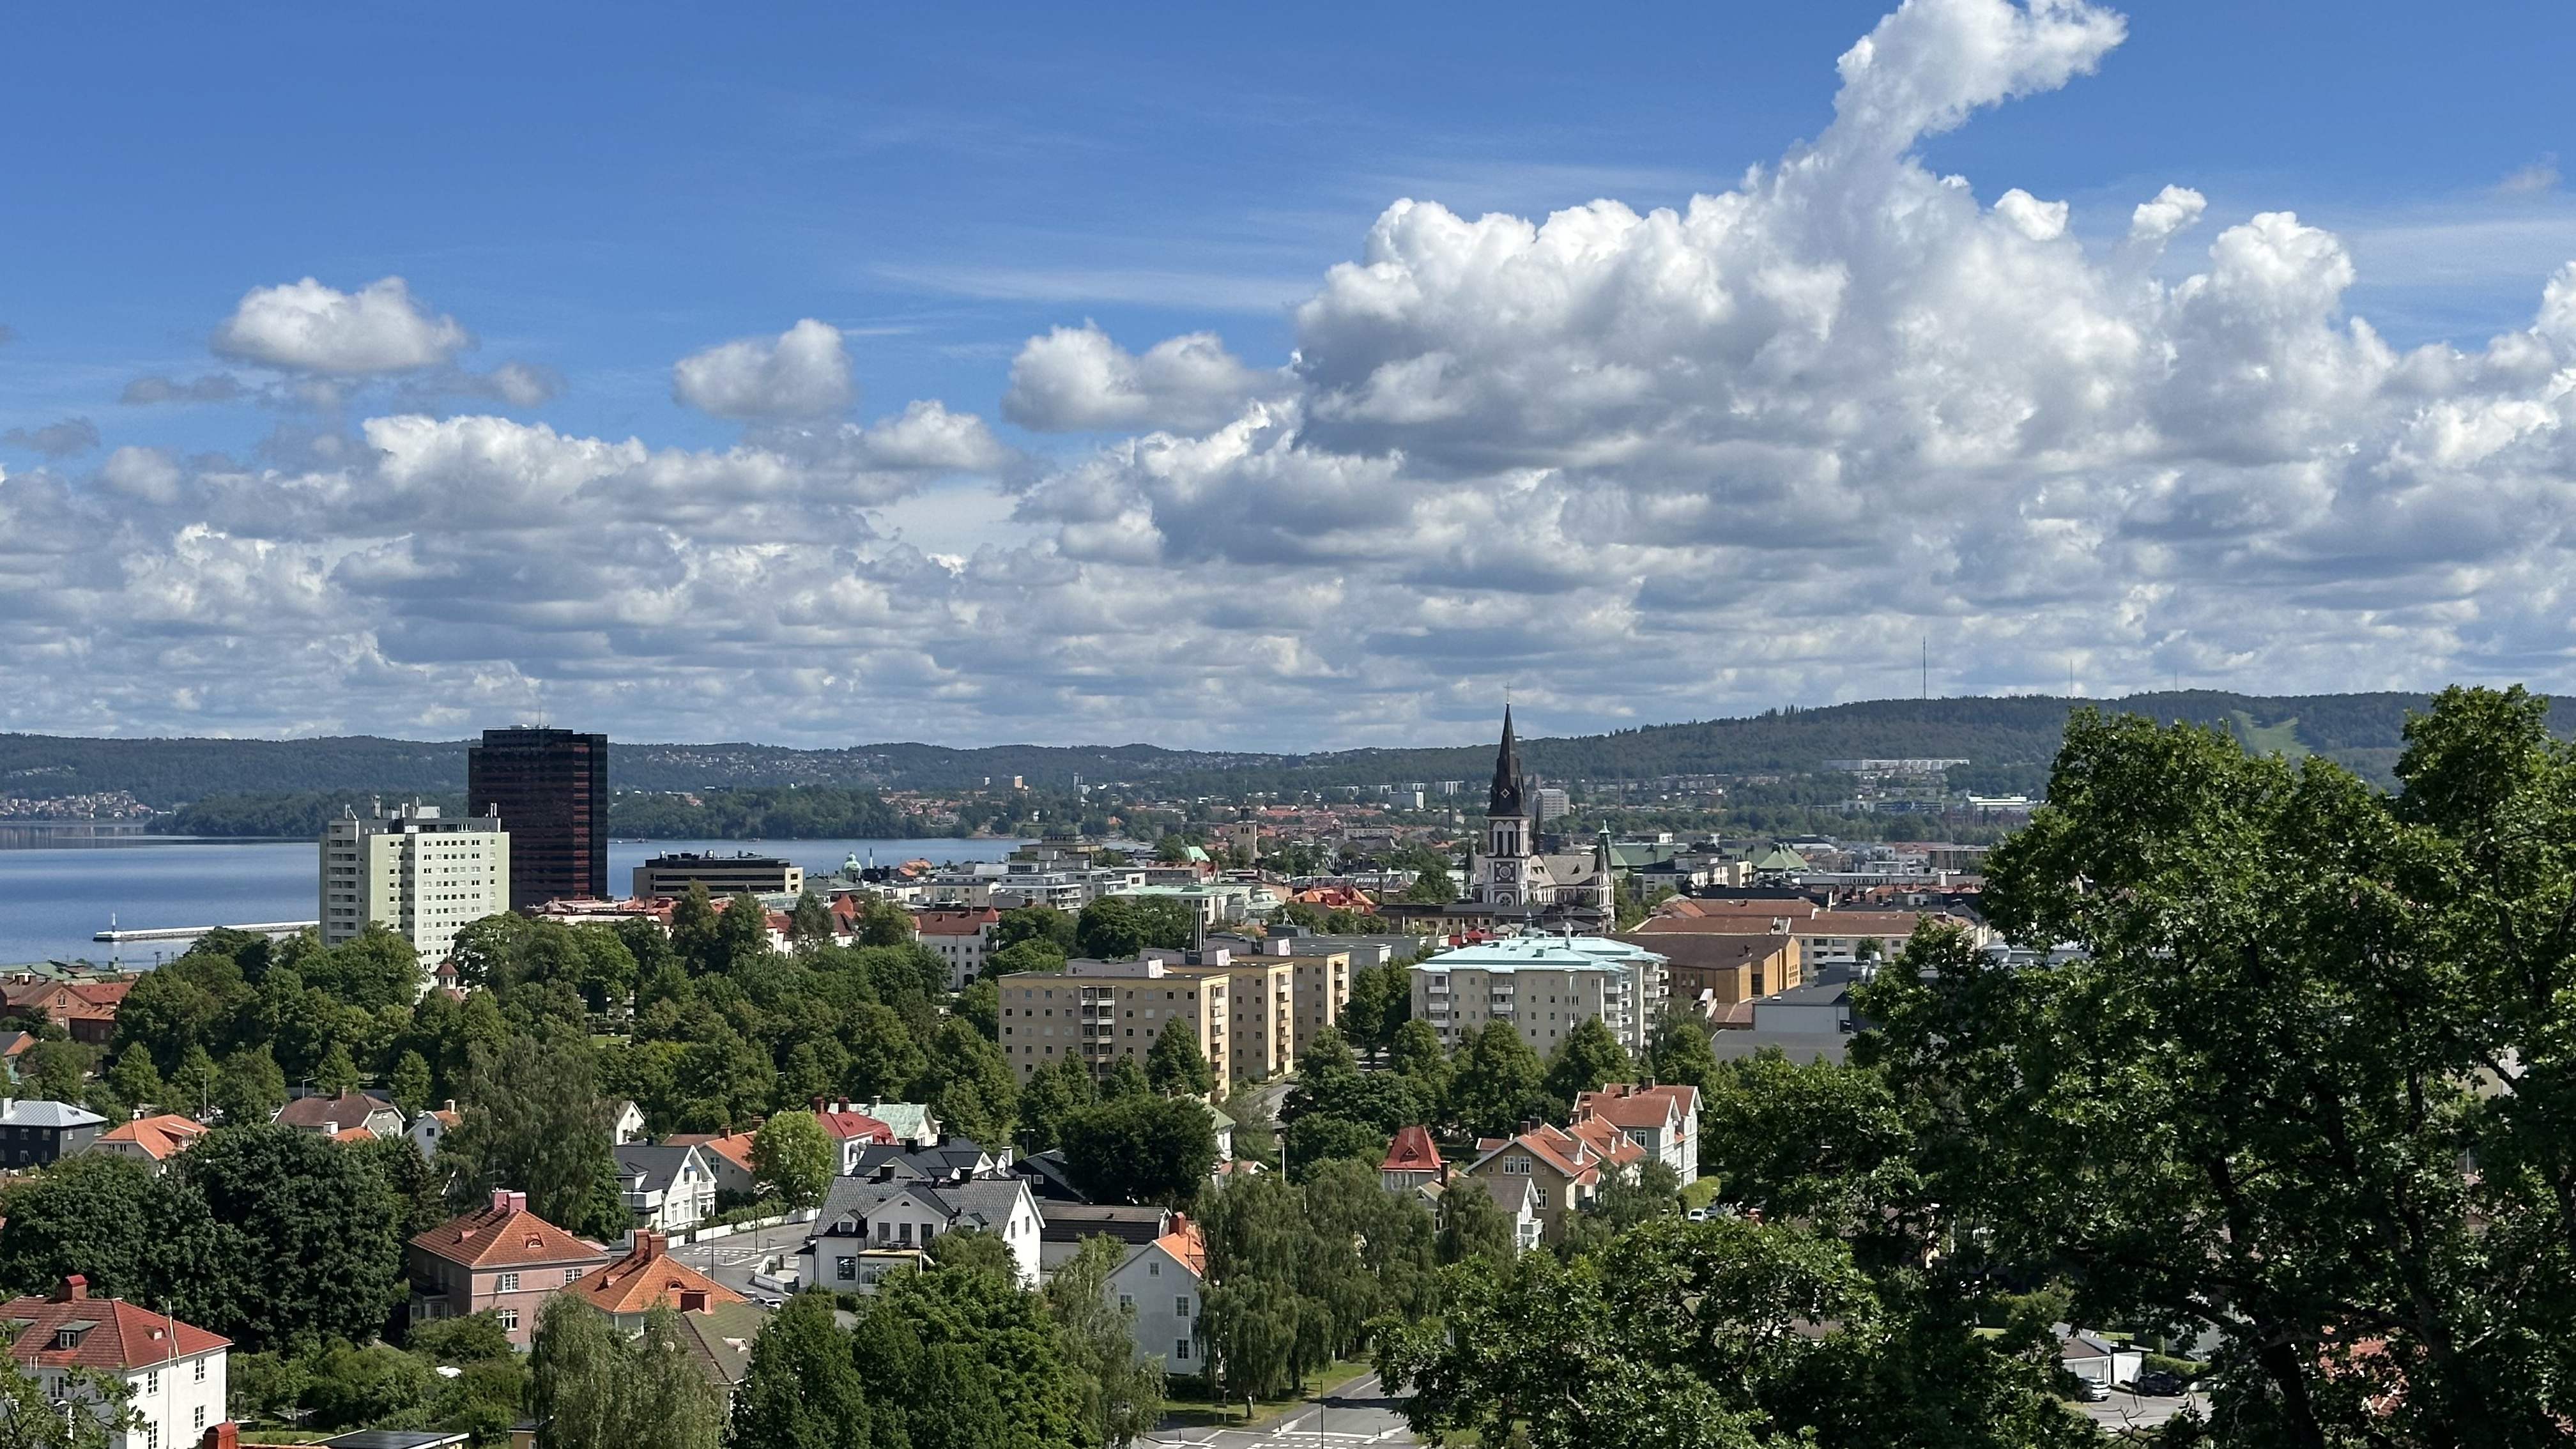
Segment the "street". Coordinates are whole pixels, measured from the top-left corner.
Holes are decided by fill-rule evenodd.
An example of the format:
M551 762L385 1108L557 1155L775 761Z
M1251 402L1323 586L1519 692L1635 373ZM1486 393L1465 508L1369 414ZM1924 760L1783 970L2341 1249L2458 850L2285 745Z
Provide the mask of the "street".
M1269 1423L1249 1429L1201 1428L1158 1431L1141 1442L1163 1446L1189 1446L1193 1449L1292 1449L1298 1445L1322 1445L1342 1449L1371 1444L1409 1445L1416 1443L1373 1373L1351 1380L1318 1402L1298 1408Z
M706 1242L672 1246L669 1255L739 1292L751 1292L750 1278L754 1272L770 1271L773 1260L784 1259L792 1271L794 1255L812 1232L812 1224L793 1223L756 1230Z

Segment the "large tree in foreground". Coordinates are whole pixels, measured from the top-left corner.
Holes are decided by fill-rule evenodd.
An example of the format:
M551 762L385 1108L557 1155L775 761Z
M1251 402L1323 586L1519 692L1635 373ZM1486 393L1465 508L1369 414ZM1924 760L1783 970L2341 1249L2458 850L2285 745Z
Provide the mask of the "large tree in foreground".
M2393 798L2322 759L2249 758L2227 733L2083 711L2072 717L2042 812L1990 858L1986 911L2018 943L2082 948L2057 964L2001 962L1949 934L1920 936L1860 1003L1885 1028L1858 1053L1881 1063L1917 1133L1929 1212L1914 1225L1969 1266L2066 1277L2083 1320L2215 1325L2221 1334L2212 1433L2225 1444L2562 1444L2576 1401L2576 756L2547 732L2545 702L2522 693L2453 689L2410 725Z

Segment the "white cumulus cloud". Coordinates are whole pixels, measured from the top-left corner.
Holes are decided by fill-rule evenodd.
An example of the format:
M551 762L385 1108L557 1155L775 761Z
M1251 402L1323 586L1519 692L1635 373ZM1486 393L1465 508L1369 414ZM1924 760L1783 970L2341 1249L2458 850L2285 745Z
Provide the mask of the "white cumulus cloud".
M308 277L294 283L251 290L216 330L211 343L216 353L275 367L332 374L360 375L402 371L445 363L474 340L452 316L434 315L411 294L402 277L386 277L352 292L341 292Z
M718 417L752 419L820 417L838 413L856 399L851 366L839 329L811 318L802 320L774 339L745 337L681 359L673 368L673 397L681 403Z
M1248 399L1281 391L1282 378L1247 367L1225 351L1216 334L1201 332L1165 339L1138 356L1124 351L1094 324L1058 328L1026 342L1014 360L1001 407L1004 418L1038 431L1080 431L1136 428L1202 432L1232 419Z

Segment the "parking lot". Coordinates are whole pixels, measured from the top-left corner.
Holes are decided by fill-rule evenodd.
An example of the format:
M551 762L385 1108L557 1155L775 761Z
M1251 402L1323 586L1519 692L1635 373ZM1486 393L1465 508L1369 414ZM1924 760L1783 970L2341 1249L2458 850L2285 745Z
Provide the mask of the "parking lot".
M750 1280L754 1273L771 1272L781 1258L792 1272L794 1256L812 1230L809 1224L784 1224L700 1243L674 1245L670 1251L673 1257L705 1273L727 1287L748 1294L755 1292ZM763 1291L759 1296L775 1297Z

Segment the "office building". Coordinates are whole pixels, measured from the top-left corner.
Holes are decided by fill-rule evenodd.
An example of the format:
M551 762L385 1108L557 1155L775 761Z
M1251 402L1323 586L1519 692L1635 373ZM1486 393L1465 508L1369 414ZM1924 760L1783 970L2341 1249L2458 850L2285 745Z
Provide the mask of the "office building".
M362 817L352 814L328 823L322 849L321 932L325 946L352 939L373 921L410 939L424 967L433 967L449 958L456 931L466 923L508 910L512 840L494 817L447 818L435 807L414 804Z
M468 810L476 816L497 816L513 842L507 904L513 910L533 910L553 900L608 897L608 813L610 800L607 736L550 728L516 727L484 731L482 744L467 750Z
M655 856L632 872L633 895L640 899L684 896L693 882L703 882L711 896L722 898L746 892L756 895L796 895L804 889L803 868L783 859L744 854L720 855L683 852Z
M1143 1059L1174 1020L1188 1024L1218 1083L1265 1078L1287 1069L1315 1036L1336 1023L1349 994L1349 954L1238 954L1221 947L1190 952L1150 949L1141 960L1071 960L1062 972L1019 973L998 977L1003 1049L1023 1083L1036 1068L1075 1056L1104 1078L1123 1055Z

